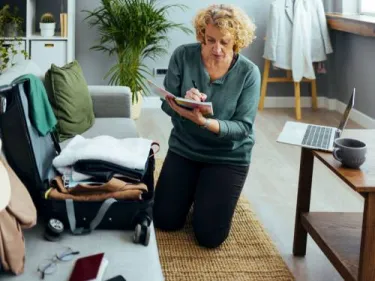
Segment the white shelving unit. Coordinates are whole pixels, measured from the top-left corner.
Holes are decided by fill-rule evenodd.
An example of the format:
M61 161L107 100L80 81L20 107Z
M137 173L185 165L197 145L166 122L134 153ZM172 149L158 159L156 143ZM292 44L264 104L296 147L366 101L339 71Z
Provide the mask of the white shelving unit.
M55 36L51 37L42 37L38 29L40 19L37 15L48 11L37 11L38 7L43 6L43 1L48 1L48 5L55 3L54 11L60 11L60 1L54 0L23 0L25 6L20 8L26 11L26 17L24 20L26 24L25 36L21 38L22 40L22 45L28 53L31 59L45 72L49 69L52 63L62 66L74 60L75 58L75 12L76 0L65 0L66 3L64 12L68 14L67 25L67 37L62 37L58 30L60 26L60 14L53 13L56 23L56 27ZM15 63L23 57L19 56L13 59ZM9 40L4 43L6 44L12 43L11 38L6 38Z

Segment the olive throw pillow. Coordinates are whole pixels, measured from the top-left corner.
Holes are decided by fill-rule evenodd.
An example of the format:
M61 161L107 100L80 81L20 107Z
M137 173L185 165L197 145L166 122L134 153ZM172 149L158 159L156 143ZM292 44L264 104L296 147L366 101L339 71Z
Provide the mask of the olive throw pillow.
M84 77L81 67L77 61L74 61L64 66L60 67L52 64L45 76L45 85L49 98L51 104L57 120L57 126L56 126L60 142L76 135L84 132L92 126L95 120L93 108L93 103L89 93L87 83Z

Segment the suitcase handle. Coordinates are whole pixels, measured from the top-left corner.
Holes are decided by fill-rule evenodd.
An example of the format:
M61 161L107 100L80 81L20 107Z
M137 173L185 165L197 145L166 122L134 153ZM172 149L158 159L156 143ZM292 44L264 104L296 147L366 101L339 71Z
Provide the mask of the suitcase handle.
M12 89L14 87L11 85L2 85L4 86L0 86L0 93L8 91Z
M113 198L109 198L104 201L101 206L97 214L93 220L91 221L90 226L89 228L76 228L76 218L74 208L74 203L72 199L67 199L65 200L66 204L66 210L71 232L75 235L82 235L91 233L100 223L105 215L107 211L113 203L117 202L117 200Z
M56 153L58 156L61 152L61 148L59 144L57 136L56 137L57 132L55 131L51 132L51 138L53 142L56 152Z

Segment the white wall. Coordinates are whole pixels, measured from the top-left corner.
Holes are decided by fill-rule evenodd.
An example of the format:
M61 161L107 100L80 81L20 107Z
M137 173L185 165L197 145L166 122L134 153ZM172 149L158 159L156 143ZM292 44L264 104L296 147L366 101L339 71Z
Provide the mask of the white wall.
M343 0L343 8L342 12L345 13L352 13L354 14L359 12L359 5L358 0Z
M346 14L354 13L358 13L359 11L359 0L323 0L327 13L328 12L348 13Z

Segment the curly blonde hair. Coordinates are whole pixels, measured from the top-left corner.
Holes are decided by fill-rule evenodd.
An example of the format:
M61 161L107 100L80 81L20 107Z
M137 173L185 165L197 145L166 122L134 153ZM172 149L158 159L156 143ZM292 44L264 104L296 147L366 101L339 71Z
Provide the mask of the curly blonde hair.
M256 37L255 32L256 26L244 11L232 5L227 5L223 4L219 5L215 4L199 11L194 20L194 25L196 32L196 39L202 43L205 43L205 33L206 27L210 22L221 30L226 32L230 32L234 37L234 52L237 53L242 49L252 43Z

